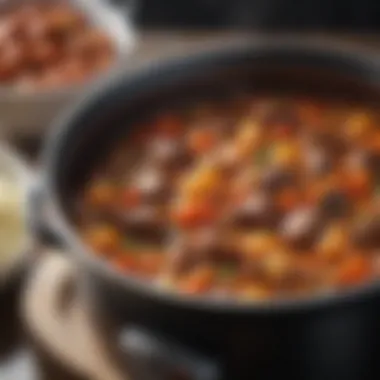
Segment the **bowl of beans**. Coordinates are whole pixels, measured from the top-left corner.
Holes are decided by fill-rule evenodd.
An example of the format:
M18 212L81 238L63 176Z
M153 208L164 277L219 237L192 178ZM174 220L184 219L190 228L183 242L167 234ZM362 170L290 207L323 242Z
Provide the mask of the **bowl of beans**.
M225 378L249 379L252 375L273 376L288 373L300 378L309 378L317 367L322 378L375 371L364 358L373 354L380 300L379 288L380 216L378 187L380 171L379 67L377 57L354 48L340 48L273 40L241 46L234 46L140 69L133 77L121 77L101 89L58 123L46 146L46 180L43 192L51 210L49 222L58 238L67 245L85 274L92 301L99 313L128 331L128 322L202 353L210 353ZM359 351L364 355L351 363L347 358Z
M35 133L44 130L52 117L79 93L84 86L103 77L119 66L121 61L134 43L128 19L128 15L102 1L46 1L41 0L25 1L3 2L0 6L0 104L3 124L8 126L9 130L18 133Z

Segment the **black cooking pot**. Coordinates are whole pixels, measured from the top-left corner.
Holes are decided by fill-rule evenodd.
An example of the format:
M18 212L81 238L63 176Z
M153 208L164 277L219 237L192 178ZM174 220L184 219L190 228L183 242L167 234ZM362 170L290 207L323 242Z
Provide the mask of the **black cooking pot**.
M379 98L380 80L380 61L371 54L352 49L336 49L310 44L265 41L258 43L229 47L178 60L151 65L131 74L119 77L90 94L72 112L60 119L47 143L45 152L46 178L43 197L49 202L48 223L60 240L66 245L82 271L96 309L120 331L121 344L128 347L134 346L135 353L148 354L149 360L158 359L159 364L169 363L176 378L227 379L272 379L285 375L295 379L372 379L380 374L378 366L380 315L380 284L368 284L346 292L300 299L247 304L167 293L154 288L140 280L119 274L95 256L81 241L72 222L70 212L73 200L94 166L101 160L119 136L128 133L138 119L155 110L167 107L171 108L195 98L199 99L227 95L234 91L253 88L261 92L310 92L320 95L377 102ZM148 368L155 368L152 379L163 373L153 366L136 366L137 360L130 367L139 370L140 379L150 378Z

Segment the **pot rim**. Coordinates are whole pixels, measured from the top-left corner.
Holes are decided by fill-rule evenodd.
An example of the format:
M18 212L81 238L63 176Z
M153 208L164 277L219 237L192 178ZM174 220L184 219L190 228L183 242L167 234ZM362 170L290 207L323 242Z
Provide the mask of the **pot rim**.
M201 310L212 313L241 313L262 314L305 312L350 302L362 301L380 294L380 281L369 282L350 289L299 297L242 302L231 299L215 299L206 295L186 295L159 288L150 283L136 277L120 273L95 255L90 248L84 244L67 218L60 204L57 189L53 174L57 169L56 164L60 155L60 147L74 121L79 119L81 115L88 113L99 100L120 82L120 78L116 77L106 84L102 84L85 95L79 103L56 121L51 132L48 137L46 146L43 152L43 160L45 168L42 185L50 209L49 222L69 249L69 254L90 268L98 275L104 278L143 296L152 298L161 303L174 306ZM362 66L380 72L380 55L376 54L373 50L363 49L354 45L337 46L334 44L305 41L296 41L286 38L267 38L254 41L230 44L221 48L198 53L185 57L166 59L147 64L136 72L124 73L122 80L124 84L134 86L153 74L169 72L172 67L198 67L211 62L256 51L257 53L310 54L339 59L358 67Z

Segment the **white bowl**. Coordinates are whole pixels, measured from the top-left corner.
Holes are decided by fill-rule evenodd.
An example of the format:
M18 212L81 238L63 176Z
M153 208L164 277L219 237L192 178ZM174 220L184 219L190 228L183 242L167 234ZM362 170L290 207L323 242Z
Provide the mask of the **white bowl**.
M83 84L43 91L26 92L11 86L0 86L0 120L2 125L1 130L6 137L37 135L45 132L56 115L78 99L80 94L89 86L99 81L105 80L109 76L123 68L127 57L135 45L135 35L129 15L125 9L120 9L105 0L67 0L88 17L91 23L107 33L113 42L117 52L117 56L112 65L102 73L90 79ZM35 0L0 0L0 11L7 8L8 4L31 2ZM58 0L44 0L51 2Z

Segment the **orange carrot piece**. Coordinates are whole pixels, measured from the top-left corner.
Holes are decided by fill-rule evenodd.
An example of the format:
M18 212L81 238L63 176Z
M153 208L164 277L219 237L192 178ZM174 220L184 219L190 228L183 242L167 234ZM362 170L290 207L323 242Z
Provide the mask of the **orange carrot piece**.
M211 286L213 282L215 275L213 268L209 266L202 266L197 268L189 274L181 279L179 283L179 286L182 291L189 294L197 294L202 293L208 290Z
M156 274L161 268L163 264L164 258L164 256L159 252L155 252L151 253L141 253L138 258L139 264L139 268L140 270L143 274L152 275Z
M346 259L338 269L337 278L338 284L346 286L360 283L366 280L370 276L371 272L371 266L368 260L362 256L356 255L350 257Z

